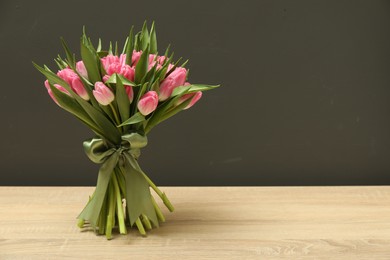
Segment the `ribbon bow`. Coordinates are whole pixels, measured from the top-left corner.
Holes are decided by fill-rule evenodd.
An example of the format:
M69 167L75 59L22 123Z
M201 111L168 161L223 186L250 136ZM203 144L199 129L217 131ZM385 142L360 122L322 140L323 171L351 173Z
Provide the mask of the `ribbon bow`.
M84 141L83 146L88 157L95 163L102 164L99 170L98 178L95 192L92 198L77 218L87 220L96 228L98 220L106 194L107 189L113 172L116 167L123 169L126 187L126 206L130 221L131 227L142 213L144 214L158 227L158 222L152 201L149 185L144 176L143 172L138 164L137 160L140 155L140 149L147 145L147 137L136 133L132 133L121 136L122 142L120 146L108 148L104 140L99 138L94 138Z

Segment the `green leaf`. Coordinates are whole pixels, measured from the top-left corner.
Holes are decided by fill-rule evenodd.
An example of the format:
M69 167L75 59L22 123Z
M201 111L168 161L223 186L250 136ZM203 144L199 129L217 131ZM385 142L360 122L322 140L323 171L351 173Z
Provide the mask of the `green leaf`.
M183 86L186 88L181 88L181 91L175 96L174 97L167 100L163 103L159 105L150 118L149 118L145 129L150 129L156 125L160 122L161 122L161 118L163 118L164 114L168 112L168 111L176 106L176 104L181 96L187 93L187 92L190 88L190 86Z
M176 106L174 106L170 109L158 115L152 115L154 116L150 119L145 127L145 134L146 134L154 127L160 123L175 115L176 114L181 111L190 104L191 100L195 97L191 97L193 98L190 98L180 104Z
M111 55L113 55L112 48L112 42L110 41L108 53Z
M127 85L135 87L141 86L138 84L138 85L124 77L123 75L118 74L119 77L121 81L124 85ZM117 82L115 74L114 74L109 77L109 79L104 83L111 83L116 84Z
M139 32L135 35L134 42L134 49L137 51L143 50L141 48L141 39L140 41L141 32Z
M114 52L117 57L118 55L118 43L119 42L115 41L115 52Z
M153 83L156 75L156 70L158 63L156 62L152 68L147 72L144 78L143 78L141 83L148 82L150 82L150 86Z
M127 125L135 124L141 122L145 120L145 117L139 112L136 113L127 120L118 126L119 127Z
M126 37L125 43L124 44L123 49L121 54L125 54L126 52L127 47L129 39L129 37Z
M152 54L156 54L157 52L157 43L156 32L154 20L151 27L150 36L150 53Z
M189 59L185 60L187 61L184 61L180 67L183 67L184 69L185 65L189 62Z
M169 52L170 48L170 43L166 49L165 53L164 54L165 57L168 57Z
M75 66L76 62L74 58L74 54L72 54L72 53L68 47L64 39L61 36L60 40L61 38L61 43L63 47L66 54L67 59L69 64L72 64L70 65Z
M133 29L133 25L130 30L126 47L126 64L130 66L132 65L132 57L134 46L134 40Z
M103 137L113 144L118 144L120 141L120 134L117 128L111 123L109 119L104 116L101 111L98 110L94 107L88 102L83 99L76 94L67 83L52 72L44 69L37 65L38 64L33 63L36 68L43 74L46 76L50 83L54 84L58 84L65 88L71 95L80 105L96 124L101 132Z
M126 121L129 117L130 109L130 102L124 86L118 74L114 74L116 75L116 99L120 115L121 119L122 122Z
M81 56L87 71L89 79L93 84L98 81L101 81L101 77L98 62L100 63L100 59L98 59L98 56L96 52L87 45L86 41L82 39L81 42Z
M102 58L108 55L109 54L108 51L100 51L98 53L97 51L97 55L100 57L98 58Z
M175 96L178 95L183 94L183 90L187 92L185 93L192 93L200 91L205 91L209 90L214 89L220 86L221 85L212 85L196 84L192 84L188 86L180 86L174 89L174 90L171 96ZM190 87L189 89L187 88Z
M71 93L73 93L76 95L66 82L60 78L55 74L49 70L47 70L43 68L36 64L37 63L32 62L35 68L39 71L47 78L50 83L54 84L58 84L62 86L66 89Z
M102 135L96 125L89 116L78 103L75 99L64 93L59 90L51 84L49 83L51 89L53 94L57 101L63 109L69 112L75 116L89 127L97 134L102 136Z
M150 45L149 34L147 26L147 22L145 21L143 25L143 27L141 33L141 39L140 37L141 43L141 48L143 51Z
M185 94L189 93L190 89L191 89L191 85L186 85L188 86L179 86L175 88L171 95L171 97L181 96Z
M148 45L146 49L145 48L135 68L135 83L139 84L140 83L147 72L148 68L149 52L149 50Z
M98 45L96 51L97 53L101 52L102 45L101 40L99 37Z

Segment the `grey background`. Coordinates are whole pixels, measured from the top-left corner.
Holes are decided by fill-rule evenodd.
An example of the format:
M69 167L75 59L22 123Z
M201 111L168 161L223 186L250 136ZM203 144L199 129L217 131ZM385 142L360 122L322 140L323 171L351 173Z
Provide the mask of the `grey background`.
M44 78L31 66L31 60L54 68L53 58L62 51L58 37L63 36L74 52L79 53L79 38L84 24L95 43L100 36L104 41L119 40L122 45L131 24L140 29L144 20L156 21L160 51L170 43L177 57L190 58L190 82L197 83L223 84L221 89L204 93L203 99L193 108L180 114L156 128L149 136L149 146L143 150L141 165L158 185L327 185L390 184L390 72L390 1L208 1L57 1L1 0L0 5L1 86L0 97L1 135L0 158L0 185L95 185L98 167L89 161L82 150L82 141L93 135L87 128L52 102L43 85Z

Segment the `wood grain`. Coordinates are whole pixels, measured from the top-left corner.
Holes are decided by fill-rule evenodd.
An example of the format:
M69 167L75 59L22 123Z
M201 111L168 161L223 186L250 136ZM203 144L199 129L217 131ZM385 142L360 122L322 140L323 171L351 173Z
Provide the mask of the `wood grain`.
M161 227L150 232L146 238L140 236L136 230L131 230L127 236L116 234L113 240L107 241L104 236L97 236L90 230L81 231L76 226L76 217L82 209L93 189L92 187L0 187L0 259L187 259L328 259L390 259L390 186L374 186L372 187L162 187L176 207L175 213L170 213L162 207L167 220Z

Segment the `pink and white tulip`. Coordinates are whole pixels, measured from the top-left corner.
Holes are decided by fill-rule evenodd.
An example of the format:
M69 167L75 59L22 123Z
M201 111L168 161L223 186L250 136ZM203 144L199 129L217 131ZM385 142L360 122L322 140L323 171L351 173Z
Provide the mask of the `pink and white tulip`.
M185 82L186 78L187 71L185 68L179 67L178 67L165 79L161 82L160 87L160 98L159 96L160 101L163 101L167 99L171 96L174 89L179 86L183 86Z
M93 94L96 99L98 102L100 104L105 106L110 104L114 99L115 98L113 93L104 83L100 82L96 82L95 85L95 89L93 90Z
M198 91L198 92L186 94L181 97L180 98L176 105L178 105L182 103L191 98L192 98L190 102L184 109L184 110L188 109L194 105L195 103L199 101L199 100L202 96L202 92L200 91Z
M134 96L133 88L130 86L126 86L126 85L124 86L129 99L130 103L132 103Z
M83 62L84 61L78 61L76 64L76 69L77 71L82 77L87 78L88 78L88 74L85 66Z
M123 53L120 57L112 55L106 55L108 56L102 58L101 61L105 70L107 73L107 75L104 75L103 78L104 81L107 81L110 76L115 73L122 75L126 78L131 81L134 81L135 71L132 67L126 64L125 65L126 55L124 54Z
M56 104L60 106L58 102L54 96L54 95L50 87L48 80L45 80L44 84L48 92L48 93L52 99ZM57 84L54 84L54 88L55 87L62 92L70 96L70 93L63 87Z
M69 68L65 68L65 69L58 71L57 75L62 79L68 83L68 84L72 89L78 95L85 100L89 100L89 96L81 80L77 74L71 69Z
M154 91L150 91L143 95L139 101L137 106L140 113L145 116L151 113L157 108L158 102L158 96L156 92Z

